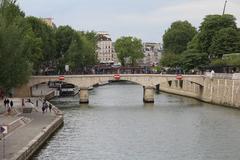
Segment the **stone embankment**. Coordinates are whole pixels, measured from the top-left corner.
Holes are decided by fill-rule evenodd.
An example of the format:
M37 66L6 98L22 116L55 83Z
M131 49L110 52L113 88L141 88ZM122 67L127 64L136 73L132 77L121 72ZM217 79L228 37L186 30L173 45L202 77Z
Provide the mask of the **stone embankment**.
M39 99L32 99L33 103L29 103L25 102L25 107L32 107L31 113L23 113L23 109L21 99L14 99L14 108L10 114L4 113L6 114L0 114L0 125L4 125L8 127L8 134L1 138L0 143L0 159L23 160L30 159L33 154L45 143L48 138L60 128L63 124L63 114L57 107L53 106L52 112L49 111L43 114L41 110L41 105L38 107L35 106L37 100L40 105L41 103Z
M213 76L209 75L206 75L203 86L198 85L200 84L190 83L192 82L178 80L163 84L161 84L160 89L160 91L162 91L174 94L191 97L206 102L221 105L237 108L240 108L240 74L214 74Z

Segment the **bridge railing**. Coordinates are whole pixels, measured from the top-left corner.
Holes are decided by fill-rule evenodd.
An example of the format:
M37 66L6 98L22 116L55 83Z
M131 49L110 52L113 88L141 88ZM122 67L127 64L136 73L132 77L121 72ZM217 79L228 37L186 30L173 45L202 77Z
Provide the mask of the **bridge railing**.
M206 72L205 75L207 77L213 78L224 79L234 79L235 80L240 79L240 73L228 74L230 73L216 73Z

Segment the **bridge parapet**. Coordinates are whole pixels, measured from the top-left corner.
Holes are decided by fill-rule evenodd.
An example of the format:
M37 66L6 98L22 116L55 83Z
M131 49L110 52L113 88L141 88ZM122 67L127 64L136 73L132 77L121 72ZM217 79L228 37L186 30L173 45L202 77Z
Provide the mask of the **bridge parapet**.
M144 86L155 86L162 83L170 81L176 80L176 75L170 75L150 74L122 74L121 76L121 80L125 80L137 83L138 84ZM115 80L113 75L66 75L64 81L64 82L73 84L80 87L89 87L95 84L97 84L101 82L105 82L111 80ZM53 81L58 81L58 76L33 76L29 81L27 85L30 87L44 82ZM183 80L192 81L190 82L196 83L200 85L204 85L204 76L200 75L183 75Z
M121 76L120 80L125 80L136 83L140 85L148 87L152 87L152 88L159 84L166 83L169 81L173 81L177 80L175 75L171 75L151 74L122 74L119 76ZM114 75L65 75L64 78L64 82L72 84L77 86L81 88L87 88L100 83L112 80L114 81L115 80ZM23 95L26 96L31 96L31 88L36 85L44 82L53 81L59 81L59 76L32 76L28 83L25 85L24 90L28 91L27 90L28 87L29 92L24 92L29 95ZM189 82L195 83L201 86L205 86L204 85L205 76L199 75L183 75L182 78L183 81L191 81ZM21 89L19 89L17 96L21 95Z

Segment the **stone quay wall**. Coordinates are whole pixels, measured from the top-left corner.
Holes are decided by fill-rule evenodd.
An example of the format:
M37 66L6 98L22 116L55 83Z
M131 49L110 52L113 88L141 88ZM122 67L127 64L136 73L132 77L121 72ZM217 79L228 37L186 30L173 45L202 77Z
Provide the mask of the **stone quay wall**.
M240 108L240 75L238 74L231 75L227 74L226 75L222 74L217 74L212 77L206 76L206 77L204 81L204 86L201 86L197 84L186 81L182 81L176 80L177 81L172 81L171 84L167 83L161 84L160 87L160 91L162 91L174 94L190 97L195 98L202 101L215 104L227 106L236 108Z

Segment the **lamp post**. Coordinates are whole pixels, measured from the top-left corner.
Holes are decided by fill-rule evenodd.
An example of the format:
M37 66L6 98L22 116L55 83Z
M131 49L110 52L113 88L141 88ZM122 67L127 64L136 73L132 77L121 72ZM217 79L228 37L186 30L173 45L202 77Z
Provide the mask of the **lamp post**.
M227 2L227 0L225 0L225 2L223 12L223 16L225 13Z

